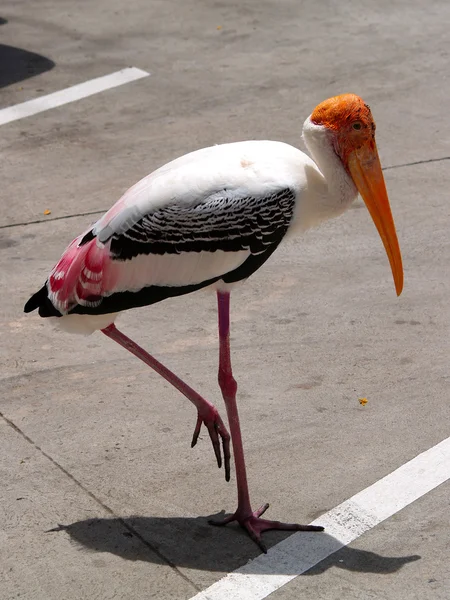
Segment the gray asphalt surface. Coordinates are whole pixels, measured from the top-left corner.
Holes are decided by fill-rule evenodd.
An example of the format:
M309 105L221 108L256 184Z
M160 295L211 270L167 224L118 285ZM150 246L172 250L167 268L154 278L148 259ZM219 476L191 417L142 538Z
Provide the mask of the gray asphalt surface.
M189 448L196 415L192 405L151 371L99 333L87 338L54 332L43 320L22 313L23 303L41 284L69 241L97 217L92 213L109 208L132 183L173 157L206 145L242 139L279 139L301 147L301 125L319 101L347 90L360 94L371 106L378 127L377 139L405 263L405 292L397 300L383 247L361 201L343 217L282 246L265 266L232 296L232 346L252 498L256 506L270 500L270 517L290 521L310 521L450 435L449 415L449 193L450 121L448 117L450 4L442 0L426 5L421 0L369 2L232 1L228 2L142 0L89 2L6 0L1 6L1 107L16 104L132 65L150 72L151 77L0 127L1 369L0 432L0 597L47 600L135 598L188 599L260 552L238 528L216 529L207 525L206 516L235 509L235 479L226 484L204 433L195 450ZM449 599L449 486L447 482L272 595L277 599ZM225 412L217 384L216 298L203 293L129 312L119 320L124 330ZM38 73L29 78L23 51L40 55L31 61ZM288 534L271 532L264 538L270 547ZM362 395L370 400L364 408L357 401Z

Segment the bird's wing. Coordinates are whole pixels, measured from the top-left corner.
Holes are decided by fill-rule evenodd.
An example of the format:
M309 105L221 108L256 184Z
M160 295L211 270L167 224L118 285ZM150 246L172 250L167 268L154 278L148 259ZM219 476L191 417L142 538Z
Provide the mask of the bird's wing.
M229 196L241 197L246 195L256 197L284 188L298 187L298 178L302 176L304 162L310 159L297 149L281 142L265 141L248 141L214 146L192 152L170 162L146 176L126 191L117 203L94 224L93 232L100 242L104 242L114 234L122 234L148 214L158 209L173 205L184 207L196 206L203 201L207 202L214 194L226 191Z
M145 288L159 288L155 297L161 299L201 287L239 270L234 280L242 279L257 268L281 241L293 216L298 189L293 173L301 160L300 151L278 142L247 142L209 148L185 156L156 171L131 188L90 230L72 242L50 275L47 284L49 300L62 315L74 310L86 312L107 312L113 309L112 294L128 292L135 293ZM239 269L251 257L255 258L250 269ZM149 304L156 301L146 295L139 304ZM174 289L161 295L161 287ZM110 302L101 303L108 297Z
M123 233L114 233L102 243L109 249L109 257L102 276L103 294L110 294L119 291L138 291L144 287L154 286L167 287L181 287L201 284L215 280L241 266L249 257L266 253L272 247L276 247L286 232L293 214L295 193L287 187L259 196L237 195L224 190L214 193L207 199L190 206L184 206L174 203L148 213Z
M284 233L292 217L295 192L288 188L280 188L258 195L251 195L242 190L238 192L225 189L215 192L208 197L188 206L179 204L175 201L165 206L151 211L130 227L121 233L112 233L109 239L104 239L103 243L110 242L110 250L113 260L128 260L141 255L162 255L221 251L234 253L244 251L255 255L263 252L280 237L281 231Z
M139 300L139 304L149 304L160 299L200 288L235 272L251 258L255 260L255 267L239 274L234 280L245 278L265 260L285 235L293 214L296 193L287 187L259 196L233 195L224 191L215 193L198 204L184 207L174 203L150 212L122 233L113 233L101 243L91 230L74 240L52 272L47 283L50 301L62 315L77 307L83 307L83 312L101 312L107 305L101 306L104 299L121 292L138 292L144 288L154 288L156 297L145 296L145 301ZM162 294L161 288L171 288ZM111 300L106 303L113 309Z

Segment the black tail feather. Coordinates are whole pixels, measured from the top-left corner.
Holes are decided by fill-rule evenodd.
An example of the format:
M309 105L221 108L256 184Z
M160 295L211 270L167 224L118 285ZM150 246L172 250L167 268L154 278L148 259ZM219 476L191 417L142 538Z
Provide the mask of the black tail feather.
M44 303L47 298L47 288L45 284L41 289L32 296L27 302L24 307L24 312L27 313L31 312L37 309L43 303Z
M51 302L48 297L47 287L45 284L41 289L32 296L27 302L24 307L24 312L27 313L31 312L39 308L39 315L42 317L61 316L61 313L55 308Z

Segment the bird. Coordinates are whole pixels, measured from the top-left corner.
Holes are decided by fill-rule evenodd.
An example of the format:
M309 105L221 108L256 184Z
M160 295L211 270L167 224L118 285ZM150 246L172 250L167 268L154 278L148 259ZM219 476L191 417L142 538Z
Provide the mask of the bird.
M281 141L254 140L215 145L188 153L157 169L134 185L96 222L71 242L39 291L30 298L23 309L28 313L38 308L40 317L50 318L64 331L87 334L99 330L150 366L189 399L198 410L191 446L196 445L203 424L207 428L219 468L224 464L226 481L230 480L231 437L236 475L238 508L227 517L211 522L221 526L236 520L263 552L268 551L261 533L271 529L295 531L322 531L323 527L280 522L261 518L268 504L254 511L251 505L237 403L237 384L232 371L230 343L230 296L233 289L262 267L282 242L344 212L360 194L379 233L389 261L397 294L401 294L403 286L402 259L375 139L375 123L368 105L357 94L345 93L328 99L318 104L303 124L303 140L311 156ZM218 381L225 404L230 433L216 408L119 329L115 323L117 316L123 311L191 293L204 288L213 288L217 294L219 353Z

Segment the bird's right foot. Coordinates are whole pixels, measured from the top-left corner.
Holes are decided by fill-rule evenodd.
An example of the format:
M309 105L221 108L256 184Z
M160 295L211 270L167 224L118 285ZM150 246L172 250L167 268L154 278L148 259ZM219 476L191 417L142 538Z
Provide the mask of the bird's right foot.
M268 503L259 508L257 511L252 511L250 507L243 509L239 509L233 514L220 520L209 520L209 524L217 526L223 526L236 520L247 532L249 536L259 547L265 553L267 553L267 548L261 538L262 533L269 530L298 531L323 532L324 528L320 526L294 524L264 519L261 519L261 515L270 507Z
M191 444L192 449L196 445L200 432L202 424L206 425L213 447L219 469L222 465L222 460L219 436L221 438L223 450L223 459L225 471L225 478L227 482L230 480L230 435L223 422L216 408L212 405L205 410L198 410L198 416Z

